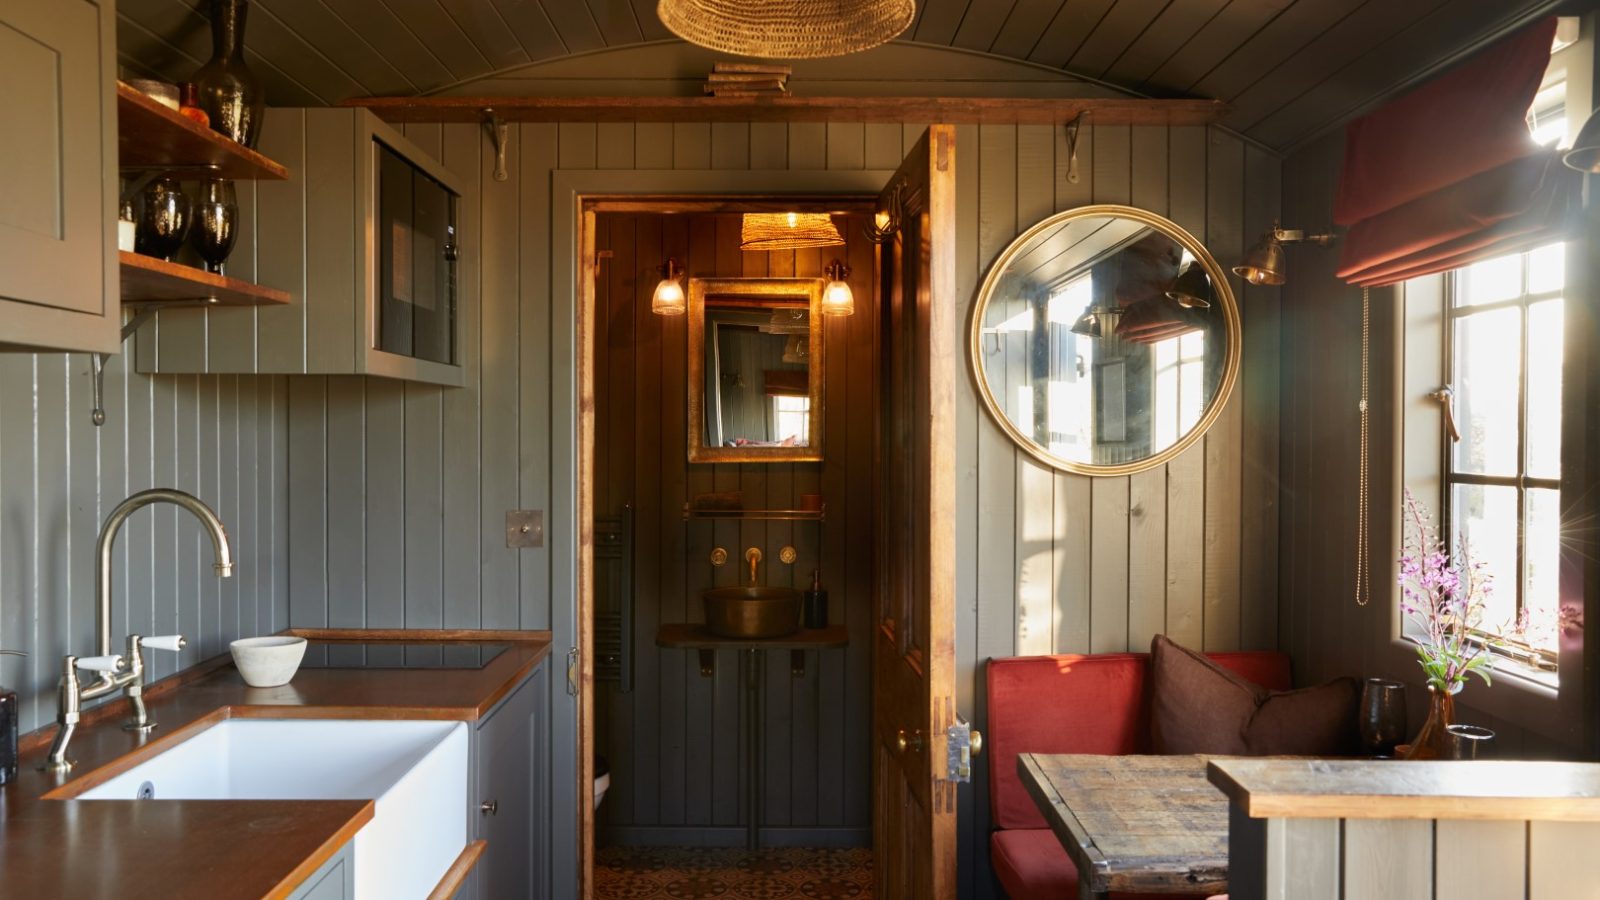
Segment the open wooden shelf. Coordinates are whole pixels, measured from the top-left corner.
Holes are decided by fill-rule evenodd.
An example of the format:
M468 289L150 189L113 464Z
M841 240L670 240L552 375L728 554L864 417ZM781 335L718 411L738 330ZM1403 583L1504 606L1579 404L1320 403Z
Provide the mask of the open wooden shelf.
M159 303L165 305L191 303L197 305L225 307L242 307L290 303L291 297L287 292L208 272L203 270L126 251L119 251L122 303L126 305Z
M786 521L825 521L826 506L820 510L778 509L765 510L725 509L707 509L695 508L686 503L683 509L683 519Z
M340 105L366 107L387 122L480 122L488 109L505 122L682 122L727 121L750 122L921 122L955 124L1067 124L1084 115L1091 125L1210 125L1229 111L1227 104L1213 100L938 97L812 97L784 96L751 98L679 97L406 97L353 98Z
M288 170L277 162L179 114L125 83L118 81L118 100L119 165L123 168L156 169L182 175L212 174L236 180L283 180L288 178Z
M803 650L839 648L847 646L849 641L848 628L844 625L832 625L819 629L802 629L786 636L765 639L725 638L710 633L702 624L661 624L655 641L659 647L681 649L748 649Z

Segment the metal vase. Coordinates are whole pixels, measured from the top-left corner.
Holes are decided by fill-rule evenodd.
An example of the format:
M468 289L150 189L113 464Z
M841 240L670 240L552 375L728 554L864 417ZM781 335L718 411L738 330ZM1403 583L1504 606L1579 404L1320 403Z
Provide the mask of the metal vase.
M218 274L223 273L223 264L232 252L237 238L238 210L234 183L230 180L218 178L208 178L200 184L194 207L194 225L191 235L191 243L206 265L207 271Z
M209 115L211 128L250 148L254 148L259 137L264 110L264 91L258 78L246 65L244 57L244 35L248 4L245 0L211 0L209 6L213 38L213 57L190 78L197 88L199 105Z

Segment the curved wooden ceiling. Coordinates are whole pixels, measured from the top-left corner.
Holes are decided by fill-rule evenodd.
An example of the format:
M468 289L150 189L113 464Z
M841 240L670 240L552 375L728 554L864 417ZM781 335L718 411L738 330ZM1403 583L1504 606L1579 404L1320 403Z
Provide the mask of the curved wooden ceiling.
M1559 4L1557 0L920 0L917 19L903 41L959 48L1035 63L1146 95L1221 98L1233 107L1224 124L1273 148L1290 149L1346 120L1380 97ZM590 51L671 39L654 12L656 0L252 0L247 32L253 67L262 75L274 105L325 105L353 97L431 93L501 71ZM211 54L204 0L119 0L118 51L129 71L183 79Z

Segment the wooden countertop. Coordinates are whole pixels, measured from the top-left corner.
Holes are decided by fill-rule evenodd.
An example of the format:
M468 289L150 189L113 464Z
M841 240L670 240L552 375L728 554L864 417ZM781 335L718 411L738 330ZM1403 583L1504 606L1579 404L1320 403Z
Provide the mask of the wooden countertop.
M78 801L54 798L74 795L228 717L478 720L549 654L549 632L509 631L421 631L294 630L290 633L326 641L419 643L496 643L510 646L481 669L303 669L283 688L257 689L246 686L225 655L146 687L147 704L158 729L147 737L121 730L128 703L119 696L87 712L70 746L75 769L63 777L37 770L55 732L54 724L24 737L17 781L0 788L0 872L5 896L119 900L144 891L167 898L281 898L347 842L372 816L371 801Z
M1208 765L1207 777L1251 818L1426 819L1600 821L1600 764L1530 761L1417 762L1353 760L1308 760L1217 758Z

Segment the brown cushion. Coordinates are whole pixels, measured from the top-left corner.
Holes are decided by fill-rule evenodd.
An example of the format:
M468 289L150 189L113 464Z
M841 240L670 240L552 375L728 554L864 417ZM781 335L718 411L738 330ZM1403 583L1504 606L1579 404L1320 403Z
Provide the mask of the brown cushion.
M1158 754L1267 755L1347 755L1353 752L1357 735L1356 716L1359 688L1354 679L1342 678L1317 687L1275 693L1246 680L1201 655L1158 634L1151 645L1151 733L1153 749Z

